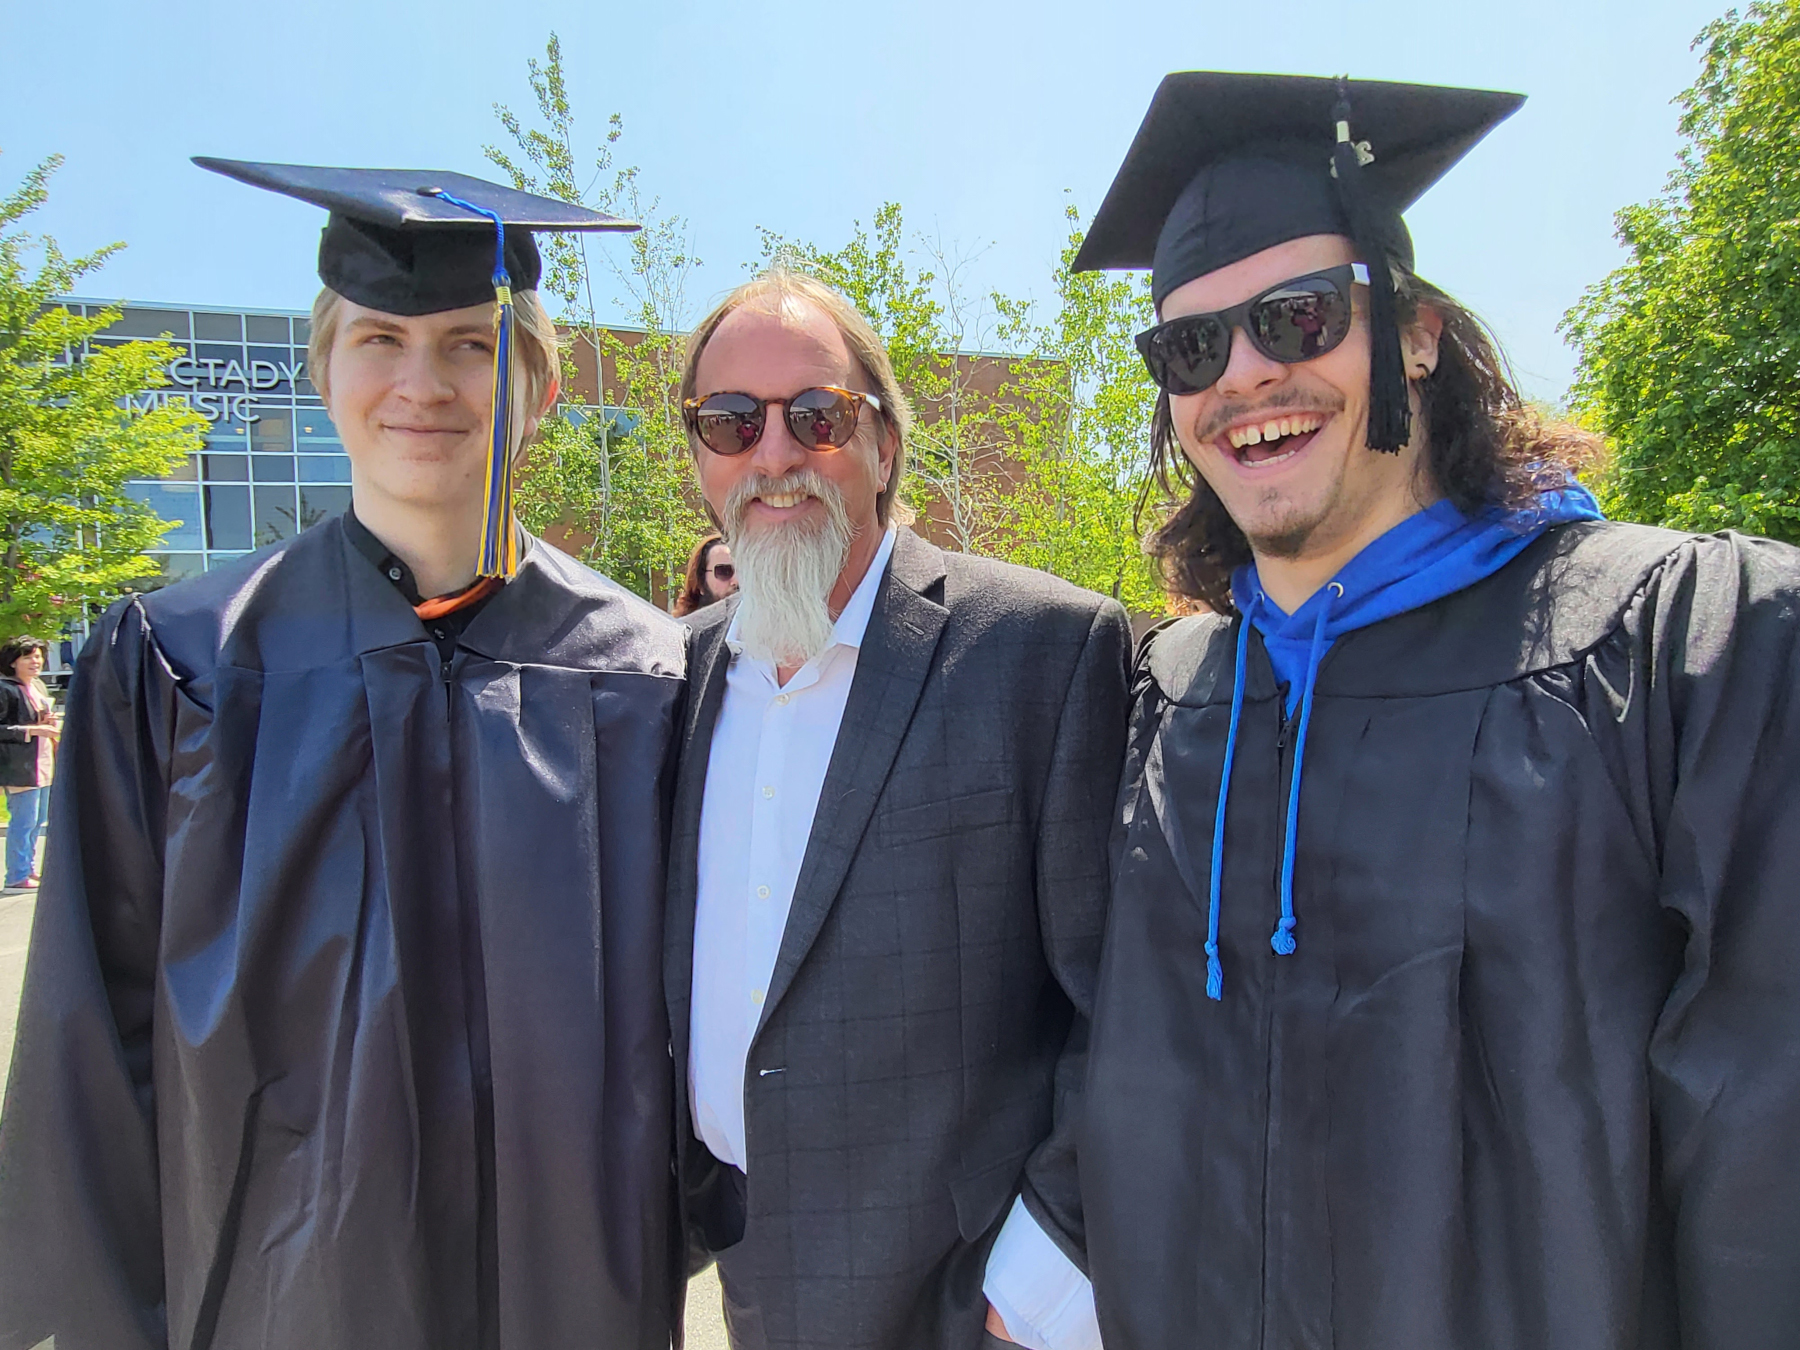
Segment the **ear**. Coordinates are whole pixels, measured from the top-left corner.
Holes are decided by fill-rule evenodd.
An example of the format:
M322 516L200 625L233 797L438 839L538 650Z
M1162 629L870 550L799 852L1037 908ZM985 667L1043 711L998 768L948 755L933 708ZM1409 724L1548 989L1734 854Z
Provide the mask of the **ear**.
M526 454L527 448L536 434L543 417L547 415L555 403L560 391L560 379L553 377L549 384L539 407L535 414L527 416L519 441L519 447L516 453L515 466L523 464Z
M1436 309L1426 304L1419 304L1413 321L1401 334L1404 366L1409 381L1424 378L1435 370L1439 357L1439 342L1443 327L1443 318Z
M897 431L887 423L884 416L882 420L883 433L878 444L878 491L885 491L890 482L899 446L899 439Z

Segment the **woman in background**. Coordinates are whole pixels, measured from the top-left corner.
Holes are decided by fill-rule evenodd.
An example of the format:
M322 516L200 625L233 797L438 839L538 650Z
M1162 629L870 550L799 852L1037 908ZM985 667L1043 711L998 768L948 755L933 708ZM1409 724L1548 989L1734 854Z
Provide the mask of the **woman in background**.
M729 546L715 530L702 537L691 554L685 572L683 587L677 599L674 612L676 616L685 616L727 597L737 590L735 570Z
M41 678L47 656L46 642L24 635L0 645L0 784L5 786L10 817L6 842L5 887L30 889L37 887L36 844L47 813L59 727L53 715L51 697Z

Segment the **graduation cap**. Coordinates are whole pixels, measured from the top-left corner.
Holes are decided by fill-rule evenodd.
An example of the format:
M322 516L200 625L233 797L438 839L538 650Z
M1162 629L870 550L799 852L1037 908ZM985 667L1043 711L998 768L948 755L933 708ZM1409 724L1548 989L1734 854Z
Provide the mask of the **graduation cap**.
M1186 71L1165 77L1075 259L1073 271L1150 267L1155 304L1186 282L1289 240L1317 234L1347 235L1370 267L1371 405L1367 443L1373 448L1395 452L1410 439L1410 418L1388 260L1412 267L1413 248L1402 214L1492 129L1524 103L1524 96L1500 92L1358 80Z
M291 165L195 157L193 162L207 170L329 209L319 246L318 273L325 287L359 305L388 314L416 316L496 302L495 372L487 500L478 578L510 579L517 567L516 535L512 527L511 357L514 290L535 290L543 267L532 231L632 231L638 224L579 206L451 172Z

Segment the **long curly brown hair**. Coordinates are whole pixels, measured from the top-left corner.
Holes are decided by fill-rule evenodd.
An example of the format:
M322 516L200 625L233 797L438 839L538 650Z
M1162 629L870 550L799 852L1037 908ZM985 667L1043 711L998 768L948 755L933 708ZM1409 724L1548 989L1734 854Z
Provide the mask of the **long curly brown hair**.
M1418 466L1439 492L1467 514L1492 505L1528 508L1545 492L1565 485L1571 472L1591 464L1601 452L1600 439L1576 427L1546 417L1522 399L1497 340L1479 318L1441 290L1396 264L1397 320L1404 325L1412 322L1423 304L1443 318L1436 369L1418 380L1427 448ZM1249 541L1181 449L1174 430L1168 394L1159 396L1151 428L1151 471L1138 502L1139 524L1151 513L1160 520L1144 542L1171 593L1228 614L1235 612L1230 589L1231 572L1253 558Z

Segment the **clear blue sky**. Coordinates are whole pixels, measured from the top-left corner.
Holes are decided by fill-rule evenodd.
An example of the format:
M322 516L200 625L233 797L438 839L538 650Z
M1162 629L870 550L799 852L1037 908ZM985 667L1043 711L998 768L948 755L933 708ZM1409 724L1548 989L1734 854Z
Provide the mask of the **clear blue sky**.
M553 28L561 34L576 108L594 142L615 110L626 118L621 161L639 165L647 189L688 220L702 268L689 291L696 307L736 282L757 252L757 226L833 247L885 200L900 201L911 226L981 254L970 276L979 286L1044 297L1063 234L1064 189L1089 213L1097 206L1161 76L1173 69L1276 71L1480 86L1526 92L1529 103L1409 213L1422 273L1483 312L1508 345L1528 391L1555 398L1566 387L1573 360L1554 331L1562 311L1620 260L1611 214L1658 191L1678 149L1672 100L1698 68L1688 45L1724 0L1511 0L1507 3L1286 0L1135 5L919 0L898 4L665 0L628 6L579 0L316 0L309 4L20 0L0 7L0 191L52 151L68 158L35 225L73 252L121 238L131 247L82 289L104 297L284 309L310 305L319 213L200 172L191 155L486 172L481 145L501 136L491 105L531 106L525 67Z

